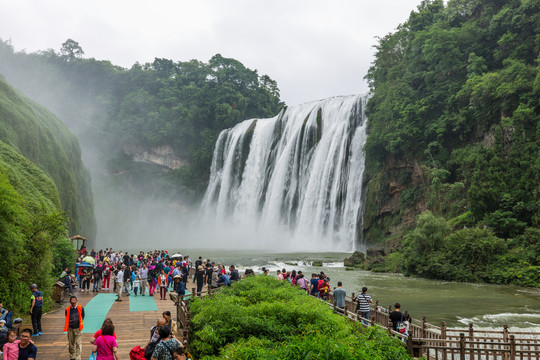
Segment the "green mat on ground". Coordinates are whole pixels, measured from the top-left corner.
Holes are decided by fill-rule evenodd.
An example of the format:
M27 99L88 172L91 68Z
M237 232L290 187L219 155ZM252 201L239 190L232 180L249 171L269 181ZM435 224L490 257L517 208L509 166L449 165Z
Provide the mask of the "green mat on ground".
M108 313L116 298L117 298L116 294L110 293L100 293L93 297L88 304L84 306L85 313L83 333L94 333L102 327L103 322L107 316Z
M154 297L151 296L148 295L148 291L146 291L145 296L141 296L141 293L135 296L133 291L130 291L129 302L130 312L145 311L157 311L158 309L156 303L154 299L157 295L159 298L159 293L154 293ZM126 299L126 297L123 298Z

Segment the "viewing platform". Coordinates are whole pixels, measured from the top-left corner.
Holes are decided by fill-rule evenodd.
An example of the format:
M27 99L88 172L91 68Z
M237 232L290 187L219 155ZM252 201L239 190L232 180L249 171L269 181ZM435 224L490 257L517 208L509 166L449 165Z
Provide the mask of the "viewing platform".
M149 341L151 327L155 326L164 311L171 311L172 320L176 320L176 307L167 294L167 300L160 300L159 292L155 293L153 297L147 294L143 297L139 294L136 298L132 291L130 296L123 296L123 302L115 302L116 295L112 290L111 282L111 291L89 292L76 291L75 295L78 299L78 304L85 307L85 314L82 347L82 360L89 359L93 345L89 344L94 334L100 327L105 318L110 317L115 325L115 332L117 336L119 359L129 359L129 353L133 347L138 345L144 347ZM62 303L61 309L44 314L42 320L43 336L33 336L32 340L38 348L38 359L51 360L64 360L69 359L67 334L63 332L65 319L64 310L69 304L69 296ZM28 318L19 329L33 328Z

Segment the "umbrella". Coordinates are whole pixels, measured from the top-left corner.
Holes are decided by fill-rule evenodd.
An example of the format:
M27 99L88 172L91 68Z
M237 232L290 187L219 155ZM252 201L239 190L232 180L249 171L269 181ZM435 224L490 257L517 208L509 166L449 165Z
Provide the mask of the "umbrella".
M171 259L174 258L182 258L182 255L177 253L173 255L172 254Z
M85 262L87 262L93 265L95 263L95 259L93 257L89 256L85 256L82 260Z

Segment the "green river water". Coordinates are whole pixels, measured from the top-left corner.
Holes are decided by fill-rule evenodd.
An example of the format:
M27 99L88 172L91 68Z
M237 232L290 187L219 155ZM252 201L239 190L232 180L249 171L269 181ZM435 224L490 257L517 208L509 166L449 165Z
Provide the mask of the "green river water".
M265 251L244 251L183 249L179 253L190 256L193 262L200 256L227 265L235 264L242 274L244 269L249 268L259 272L262 267L269 268L274 276L277 269L301 270L310 277L312 273L323 271L331 278L331 288L335 287L338 281L342 281L347 293L358 293L363 286L369 287L368 293L384 307L399 302L403 310L407 310L413 318L421 319L425 315L428 322L437 325L444 320L451 327L466 327L470 321L478 328L499 328L506 324L512 328L516 327L523 331L527 330L540 332L540 288L525 288L514 286L464 283L440 281L406 277L400 274L376 273L360 270L347 270L343 265L343 259L351 254L345 253L273 253ZM323 261L323 267L311 266L312 261Z

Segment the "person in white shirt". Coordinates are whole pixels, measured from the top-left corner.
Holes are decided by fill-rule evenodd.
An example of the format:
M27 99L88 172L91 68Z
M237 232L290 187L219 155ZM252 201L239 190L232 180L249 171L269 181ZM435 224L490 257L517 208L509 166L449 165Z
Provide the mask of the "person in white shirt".
M116 288L118 296L118 297L115 301L119 302L122 301L122 293L123 283L124 273L123 269L119 267L118 272L116 275L116 283L117 287Z

